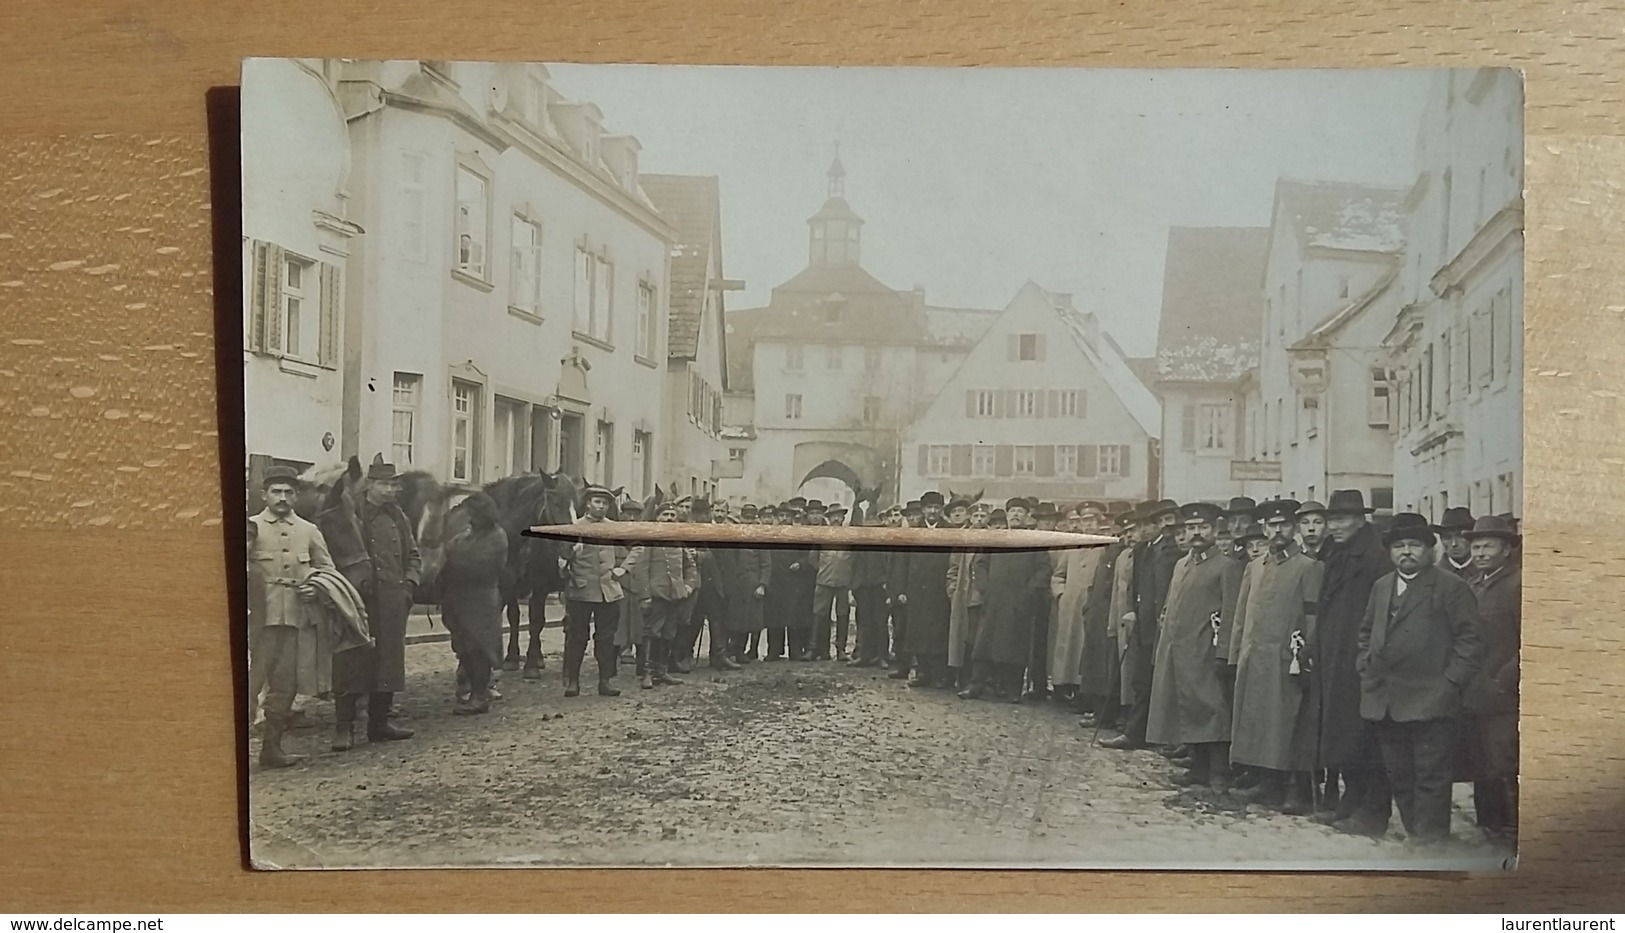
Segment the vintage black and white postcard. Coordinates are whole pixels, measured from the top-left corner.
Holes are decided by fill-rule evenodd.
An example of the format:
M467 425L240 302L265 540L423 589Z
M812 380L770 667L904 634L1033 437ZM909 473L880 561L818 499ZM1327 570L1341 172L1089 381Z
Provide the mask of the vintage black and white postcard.
M1484 870L1516 863L1522 470L1523 154L1521 77L1510 69L1326 71L685 67L253 58L242 70L243 307L249 606L249 820L254 864L264 868L672 865ZM994 552L636 544L526 537L529 525L628 521L1030 529L1113 535L1111 546Z

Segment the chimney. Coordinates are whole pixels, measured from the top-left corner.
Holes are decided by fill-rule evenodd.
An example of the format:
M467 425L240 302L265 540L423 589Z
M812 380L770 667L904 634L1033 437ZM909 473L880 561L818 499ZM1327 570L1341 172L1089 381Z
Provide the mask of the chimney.
M1094 312L1085 312L1080 316L1083 322L1085 338L1089 346L1098 352L1100 348L1100 329L1098 317ZM1070 306L1070 300L1067 305Z

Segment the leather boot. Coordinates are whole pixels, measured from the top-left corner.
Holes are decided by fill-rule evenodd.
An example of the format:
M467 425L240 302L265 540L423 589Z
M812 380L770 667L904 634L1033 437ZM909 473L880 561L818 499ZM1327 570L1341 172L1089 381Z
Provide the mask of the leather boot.
M635 672L638 678L640 689L651 690L654 686L651 670L651 661L650 657L651 643L649 639L643 639L635 648Z
M286 754L281 747L281 741L286 729L286 719L283 714L273 716L267 715L259 760L261 768L282 768L294 766L306 760L304 756Z
M563 662L564 692L565 697L577 697L580 693L580 672L583 659L579 656L572 657L567 654Z
M651 650L653 654L653 663L652 680L655 685L668 686L682 685L682 681L672 678L669 673L675 649L674 643L664 640L651 641Z
M617 673L618 651L612 640L595 643L595 654L598 670L598 684L597 691L600 696L615 697L621 695L620 691L612 686L612 680Z
M355 696L342 695L335 698L336 723L334 735L330 747L333 752L345 752L351 750L354 740L354 723L357 701Z
M1309 774L1302 772L1294 772L1289 775L1284 800L1280 810L1287 815L1299 816L1308 815L1313 812Z
M369 714L367 734L370 742L396 741L410 739L415 734L414 730L399 727L389 722L388 715L392 701L393 693L373 693L369 699Z

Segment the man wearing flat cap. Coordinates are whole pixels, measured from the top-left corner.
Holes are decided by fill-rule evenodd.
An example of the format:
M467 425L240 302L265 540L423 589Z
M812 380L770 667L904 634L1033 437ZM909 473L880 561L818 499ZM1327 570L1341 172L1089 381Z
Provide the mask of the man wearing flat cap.
M1453 769L1460 733L1464 694L1483 664L1483 648L1476 600L1469 585L1432 565L1436 537L1423 515L1399 512L1382 538L1396 569L1374 584L1358 636L1357 662L1361 684L1361 716L1375 726L1396 803L1407 834L1417 844L1435 844L1449 838Z
M1216 553L1215 526L1222 511L1210 503L1192 503L1180 509L1180 520L1187 529L1190 552L1176 563L1156 643L1153 680L1146 740L1153 744L1169 746L1188 745L1195 763L1189 774L1175 776L1175 784L1205 783L1216 789L1227 789L1230 781L1229 744L1231 733L1231 705L1218 661L1217 643L1224 598L1224 572L1228 562Z
M1451 507L1446 509L1439 523L1431 528L1437 534L1443 559L1438 562L1439 569L1452 574L1464 581L1469 581L1478 574L1466 534L1474 528L1475 520L1467 507Z
M330 524L346 540L359 541L362 549L336 561L339 570L363 597L375 650L350 650L335 655L333 675L337 724L332 749L345 752L353 743L353 728L360 696L367 695L369 742L409 739L414 731L395 726L388 719L393 697L405 688L405 639L408 619L421 573L421 560L411 524L396 502L401 487L395 467L378 456L368 468L362 498L352 514L348 508L323 511L322 522L323 535L330 543L336 535L327 531Z
M1521 570L1513 555L1521 540L1510 522L1501 517L1483 517L1466 533L1477 574L1469 584L1476 597L1484 644L1484 662L1465 692L1467 749L1474 779L1474 802L1478 824L1491 838L1515 844L1518 806L1518 760L1519 650L1521 634Z
M1297 528L1301 552L1310 558L1318 560L1327 535L1326 511L1324 505L1312 500L1302 504L1297 511Z
M1132 566L1126 631L1124 681L1134 700L1126 717L1122 736L1100 742L1103 746L1118 749L1144 748L1150 708L1159 621L1168 596L1175 566L1184 556L1176 538L1176 529L1181 529L1179 505L1168 498L1147 504L1142 517L1150 527L1151 539L1136 546Z
M1311 701L1318 711L1316 767L1339 771L1344 783L1337 810L1315 814L1315 819L1346 833L1379 836L1386 832L1392 810L1392 793L1374 727L1361 716L1361 679L1356 663L1360 630L1375 583L1394 569L1388 551L1368 517L1373 510L1366 508L1361 490L1334 490L1326 506L1328 541L1322 550L1323 576L1315 626L1305 650L1313 665L1310 677Z
M1313 751L1297 740L1296 732L1308 674L1301 649L1318 607L1322 565L1301 553L1296 541L1296 502L1288 499L1265 502L1256 508L1268 538L1267 554L1250 564L1241 586L1228 655L1235 669L1231 762L1259 769L1262 780L1243 794L1250 800L1297 816L1311 813L1310 772L1314 768Z

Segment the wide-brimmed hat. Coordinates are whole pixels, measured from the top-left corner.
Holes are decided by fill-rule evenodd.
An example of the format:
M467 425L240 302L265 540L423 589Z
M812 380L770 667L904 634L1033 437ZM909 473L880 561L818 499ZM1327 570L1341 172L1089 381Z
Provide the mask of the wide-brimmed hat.
M1193 502L1180 507L1179 512L1181 522L1185 524L1215 523L1224 511L1216 504L1205 502Z
M1261 523L1267 522L1273 518L1284 518L1290 521L1295 519L1298 513L1300 505L1297 501L1290 499L1279 499L1265 502L1257 505L1252 515Z
M1357 489L1346 489L1344 490L1335 490L1332 494L1325 509L1328 514L1358 514L1365 515L1373 513L1374 509L1365 507L1363 493Z
M921 507L934 505L939 507L943 505L945 501L944 497L939 491L932 490L926 492L920 496L919 500Z
M1172 499L1162 499L1148 504L1146 519L1154 521L1159 520L1166 515L1180 513L1180 505Z
M1390 547L1401 540L1418 541L1430 547L1437 543L1437 538L1430 524L1425 517L1417 513L1403 512L1394 515L1383 535L1383 544Z
M1228 504L1224 511L1228 515L1252 515L1257 506L1257 502L1252 497L1238 496L1230 499Z
M1475 526L1475 520L1468 507L1451 507L1446 509L1442 518L1438 524L1432 526L1433 530L1440 535L1470 532Z
M267 471L262 480L262 488L268 488L274 484L284 484L291 485L297 488L299 483L297 474L293 469L283 466L274 466Z
M1481 538L1497 538L1505 541L1515 546L1521 542L1521 537L1511 523L1506 519L1500 516L1485 516L1477 519L1472 527L1462 533L1469 541Z

